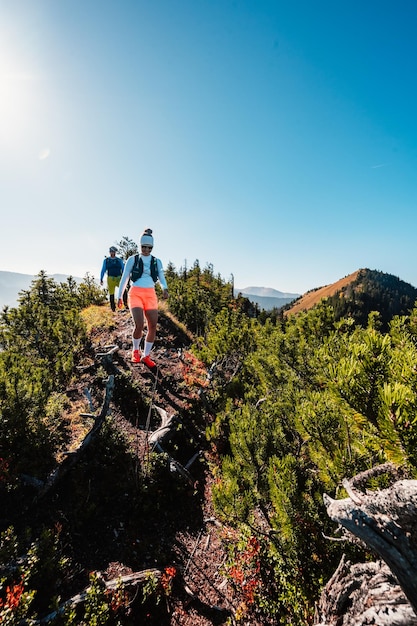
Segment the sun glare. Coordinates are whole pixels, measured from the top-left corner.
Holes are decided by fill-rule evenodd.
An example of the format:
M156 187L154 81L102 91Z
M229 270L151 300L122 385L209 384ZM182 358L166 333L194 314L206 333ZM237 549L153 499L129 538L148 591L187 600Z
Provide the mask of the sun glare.
M8 150L19 149L35 126L36 114L36 90L39 77L33 69L31 61L18 54L9 43L2 38L0 34L0 141Z

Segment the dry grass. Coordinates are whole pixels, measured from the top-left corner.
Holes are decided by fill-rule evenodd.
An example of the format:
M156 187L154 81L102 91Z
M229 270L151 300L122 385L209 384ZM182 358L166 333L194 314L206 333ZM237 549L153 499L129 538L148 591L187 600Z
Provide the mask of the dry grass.
M188 328L183 324L169 311L167 302L163 300L159 300L158 306L159 312L167 318L171 320L178 329L188 337L190 341L194 341L195 338Z
M90 410L87 398L79 397L72 399L62 416L62 420L67 424L69 439L66 443L65 447L65 451L61 450L57 456L57 460L61 463L68 453L77 450L80 444L92 427L94 423L94 418L87 418L83 415L90 412Z
M358 274L361 270L354 271L355 272L332 284L307 293L300 298L292 307L284 312L285 316L291 315L302 311L306 311L317 305L322 300L333 295L352 282L356 280Z
M106 305L96 306L98 305L91 305L82 311L81 315L86 325L88 334L91 334L95 330L105 330L115 328L114 315L110 308Z

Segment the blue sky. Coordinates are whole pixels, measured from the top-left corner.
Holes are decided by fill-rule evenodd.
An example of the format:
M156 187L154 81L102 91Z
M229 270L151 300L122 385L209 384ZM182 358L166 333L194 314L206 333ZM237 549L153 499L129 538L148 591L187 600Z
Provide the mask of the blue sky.
M233 274L236 287L263 286L297 294L333 282L362 267L388 272L417 287L417 2L405 0L117 0L0 0L0 142L1 270L33 274L40 272L98 276L107 248L125 236L137 240L145 227L154 229L155 255L179 268L198 259L203 268L208 262L226 280Z

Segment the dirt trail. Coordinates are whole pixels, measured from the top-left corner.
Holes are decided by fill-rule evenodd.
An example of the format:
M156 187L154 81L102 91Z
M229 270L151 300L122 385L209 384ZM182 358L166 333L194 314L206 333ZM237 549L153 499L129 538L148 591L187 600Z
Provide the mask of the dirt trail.
M127 373L151 406L146 412L140 407L119 400L111 409L121 431L133 443L140 463L149 451L148 442L149 434L160 426L160 409L169 417L176 415L181 423L181 430L187 434L188 448L177 452L177 459L184 465L197 455L189 470L195 482L190 488L189 497L179 511L175 501L166 498L166 508L152 528L148 529L150 546L152 537L163 543L170 542L171 564L178 572L173 588L173 593L167 600L166 624L182 626L208 626L212 624L223 624L235 610L238 603L233 590L222 572L226 556L222 538L225 530L214 514L211 496L212 479L209 467L209 449L205 436L204 412L200 412L199 424L196 420L196 407L200 402L198 381L206 375L202 367L187 351L192 339L166 315L160 315L157 338L151 355L159 367L157 379L143 364L132 364L130 360L132 345L131 337L132 325L128 311L115 313L115 328L96 337L95 352L105 352L111 346L118 346L112 357L113 364L120 372ZM109 564L105 574L107 578L131 572L123 562L116 560ZM151 555L145 566L166 566Z

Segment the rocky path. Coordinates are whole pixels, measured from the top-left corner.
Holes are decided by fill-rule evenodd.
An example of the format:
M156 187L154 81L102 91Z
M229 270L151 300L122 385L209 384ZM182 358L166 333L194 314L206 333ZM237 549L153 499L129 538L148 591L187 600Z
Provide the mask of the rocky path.
M148 530L150 536L161 542L170 541L171 565L177 570L172 594L167 600L166 624L182 626L206 626L230 622L239 602L222 569L227 557L224 546L226 530L216 517L212 505L211 494L212 478L210 473L209 450L205 437L206 416L195 408L200 404L199 383L205 375L201 365L187 352L192 339L167 316L160 315L157 339L151 356L159 366L157 378L143 364L132 364L130 360L132 325L128 311L115 314L115 329L95 338L95 353L103 353L116 346L111 359L117 370L131 379L148 404L146 409L120 399L111 407L119 428L131 442L141 464L149 452L149 437L160 426L161 412L167 417L176 416L181 425L180 431L187 443L184 449L176 449L176 459L185 467L190 460L189 474L192 479L186 505L182 504L180 511L167 497L167 508ZM105 576L109 578L132 571L121 561L114 561L108 565ZM152 562L152 556L144 566L166 566L166 563Z

